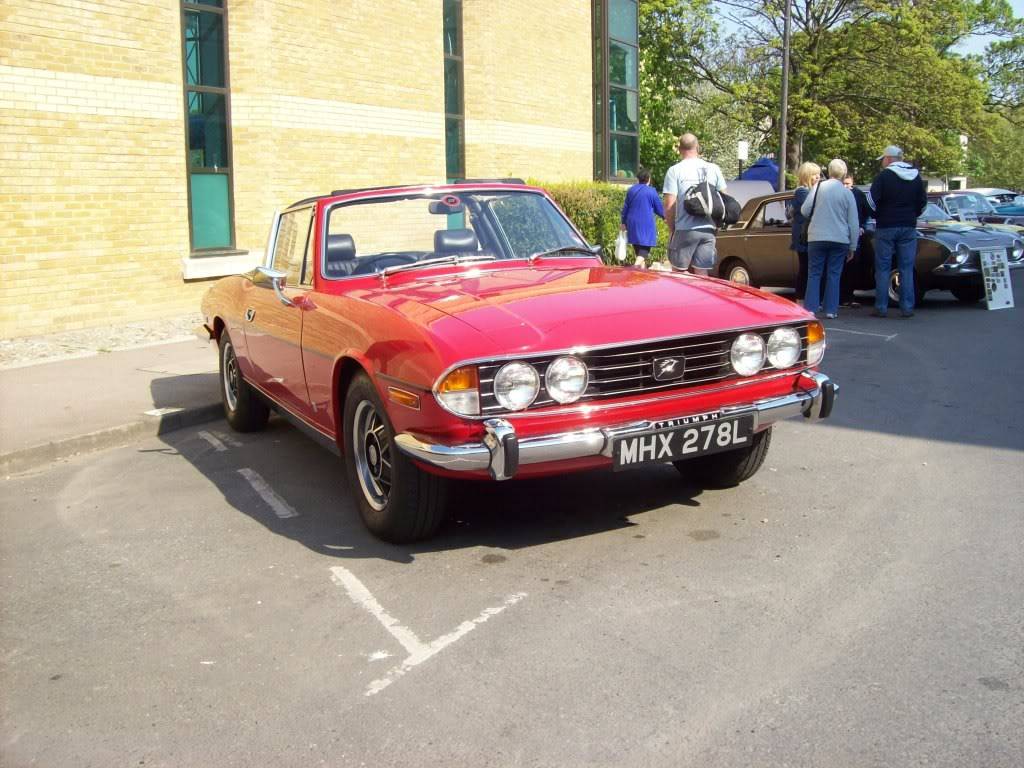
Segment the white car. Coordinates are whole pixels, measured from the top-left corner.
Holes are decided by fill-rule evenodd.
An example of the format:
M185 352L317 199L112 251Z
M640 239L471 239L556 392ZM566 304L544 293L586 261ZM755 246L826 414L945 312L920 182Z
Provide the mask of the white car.
M998 188L973 188L967 191L977 192L985 196L989 201L995 205L1013 203L1016 197L1018 197L1017 193L1010 190Z

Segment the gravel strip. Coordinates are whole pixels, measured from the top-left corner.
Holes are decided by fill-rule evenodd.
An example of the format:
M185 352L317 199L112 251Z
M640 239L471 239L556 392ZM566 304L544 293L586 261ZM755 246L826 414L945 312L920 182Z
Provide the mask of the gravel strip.
M14 368L66 359L81 357L195 338L194 330L202 324L203 320L201 313L190 313L185 315L142 321L121 325L105 326L16 339L0 339L0 369Z

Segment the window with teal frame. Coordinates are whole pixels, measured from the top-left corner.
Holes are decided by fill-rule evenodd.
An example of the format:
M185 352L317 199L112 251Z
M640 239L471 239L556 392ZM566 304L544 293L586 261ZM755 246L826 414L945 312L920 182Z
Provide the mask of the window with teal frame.
M602 180L630 182L635 180L639 164L638 38L638 0L593 0L594 72L594 161L595 177Z
M194 0L181 3L184 90L190 236L191 250L195 252L232 250L234 246L231 157L230 96L227 60L227 11L222 0Z
M465 178L465 144L464 121L462 25L462 0L443 0L444 89L445 111L445 147L446 175L449 181Z

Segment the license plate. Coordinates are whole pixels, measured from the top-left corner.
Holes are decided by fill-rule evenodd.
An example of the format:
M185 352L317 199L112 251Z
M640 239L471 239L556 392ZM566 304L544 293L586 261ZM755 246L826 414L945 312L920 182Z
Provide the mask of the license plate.
M651 463L665 463L750 446L753 430L753 415L651 431L612 439L613 469L617 471Z

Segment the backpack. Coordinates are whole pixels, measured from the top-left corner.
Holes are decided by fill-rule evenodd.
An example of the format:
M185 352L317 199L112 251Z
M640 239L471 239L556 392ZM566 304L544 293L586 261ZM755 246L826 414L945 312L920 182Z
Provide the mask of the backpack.
M702 177L701 181L687 189L683 198L683 206L685 211L693 216L710 218L717 224L721 224L725 217L725 205L721 193L707 180L706 171L702 171Z
M724 215L723 220L718 224L723 225L729 225L737 223L740 219L742 208L737 199L725 193L720 193L724 207Z

